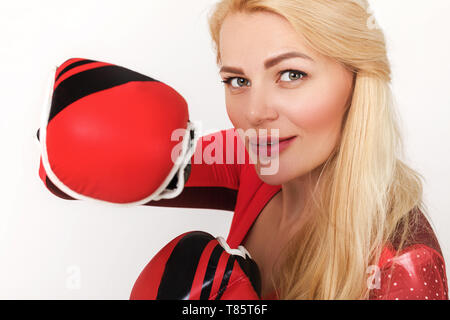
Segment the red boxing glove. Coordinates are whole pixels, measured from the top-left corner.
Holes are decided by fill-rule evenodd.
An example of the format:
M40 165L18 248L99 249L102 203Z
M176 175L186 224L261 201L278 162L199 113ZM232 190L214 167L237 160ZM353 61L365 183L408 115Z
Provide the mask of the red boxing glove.
M215 238L206 232L195 231L185 233L174 239L156 254L143 270L135 283L130 296L131 300L260 300L261 284L260 272L257 265L251 258L247 250L241 246L237 249L231 249L222 237Z
M139 205L154 200L174 198L180 194L189 175L190 160L195 149L198 133L194 124L189 121L188 108L185 100L175 90L163 83L141 74L113 64L77 58L68 60L58 67L52 77L40 128L38 134L41 150L41 158L39 172L40 178L51 192L62 198L69 199L97 200L115 203Z

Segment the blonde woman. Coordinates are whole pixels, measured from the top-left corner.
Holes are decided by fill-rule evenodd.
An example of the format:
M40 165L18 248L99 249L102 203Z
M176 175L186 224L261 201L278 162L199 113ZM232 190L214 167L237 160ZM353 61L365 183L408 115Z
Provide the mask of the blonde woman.
M233 245L243 244L258 264L262 275L262 296L266 298L293 299L448 299L445 265L438 242L425 216L420 175L401 161L402 143L393 108L390 84L390 68L383 34L367 11L368 1L334 0L223 0L216 5L209 19L211 35L217 51L217 61L225 87L227 112L235 128L268 130L279 129L279 138L291 138L283 147L280 142L279 170L273 175L261 175L263 166L259 160L253 167L263 185L253 188L254 196L247 198L264 203L264 209L249 217L235 216L228 240ZM251 201L243 210L238 198L237 210L258 211ZM248 139L244 138L246 149L252 154ZM276 192L266 186L280 186Z
M235 211L227 241L232 249L245 247L260 269L262 290L255 296L267 299L449 299L445 265L439 244L427 218L423 200L421 176L402 162L402 142L395 115L390 88L390 68L383 34L367 11L367 1L336 0L222 0L214 8L209 21L220 73L225 86L227 112L234 127L199 139L183 190L177 197L151 202L147 205L220 209ZM189 291L196 283L198 296L212 299L219 298L227 286L233 282L223 266L229 264L221 255L211 254L211 259L192 258L188 265L185 258L191 256L188 251L175 266L193 273L184 279L179 272L165 283L169 287L181 285ZM145 293L157 291L145 282L156 278L151 262L141 275L135 287ZM49 181L41 170L41 178L56 195L64 196ZM96 67L92 61L70 61L71 66ZM241 161L241 148L253 161ZM211 261L222 266L216 270L209 268ZM198 154L213 158L198 162ZM200 264L208 276L195 271ZM61 66L60 70L67 72L71 67ZM212 296L211 287L219 290ZM256 132L256 138L246 133ZM157 266L160 273L164 266Z

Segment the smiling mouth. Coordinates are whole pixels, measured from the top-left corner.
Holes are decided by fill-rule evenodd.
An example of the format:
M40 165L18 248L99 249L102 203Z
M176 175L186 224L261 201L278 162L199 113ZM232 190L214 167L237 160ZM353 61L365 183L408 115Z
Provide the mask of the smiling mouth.
M280 154L285 150L289 148L290 144L291 146L295 140L296 140L297 136L292 137L282 138L282 140L275 139L273 142L271 138L268 142L262 141L259 143L261 144L249 143L249 149L251 152L259 157L265 158L267 157L271 158L275 157Z
M271 146L279 144L279 143L289 141L297 137L295 136L286 137L282 138L273 137L267 136L269 137L259 137L259 143L254 143L249 141L249 144L253 146Z

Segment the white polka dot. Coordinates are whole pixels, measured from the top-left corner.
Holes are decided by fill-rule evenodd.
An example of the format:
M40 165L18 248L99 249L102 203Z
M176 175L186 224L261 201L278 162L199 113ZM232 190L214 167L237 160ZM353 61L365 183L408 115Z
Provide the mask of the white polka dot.
M417 255L417 258L420 258L420 255Z
M396 286L397 286L397 282L394 282L393 285Z
M410 288L410 291L414 291L414 288Z
M428 296L425 296L425 299L428 300Z
M394 299L397 300L399 300L399 298Z
M424 273L426 270L426 268L423 268Z
M427 282L424 282L425 287L427 284Z
M439 296L438 292L437 294L436 292L436 296Z

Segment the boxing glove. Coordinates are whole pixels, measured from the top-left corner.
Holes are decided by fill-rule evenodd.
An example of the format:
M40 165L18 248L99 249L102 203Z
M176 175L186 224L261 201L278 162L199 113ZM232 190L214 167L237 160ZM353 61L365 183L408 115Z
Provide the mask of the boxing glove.
M41 153L39 175L46 187L54 194L65 199L93 200L126 205L139 205L154 200L173 198L180 194L189 176L190 160L194 152L199 133L195 124L189 120L187 103L180 94L166 84L144 75L117 65L86 59L75 58L68 60L52 71L40 127L37 133Z
M222 237L215 238L206 232L195 231L185 233L175 238L159 251L145 267L134 284L130 297L131 300L259 300L261 292L261 281L259 268L242 245L236 249L231 249Z

